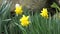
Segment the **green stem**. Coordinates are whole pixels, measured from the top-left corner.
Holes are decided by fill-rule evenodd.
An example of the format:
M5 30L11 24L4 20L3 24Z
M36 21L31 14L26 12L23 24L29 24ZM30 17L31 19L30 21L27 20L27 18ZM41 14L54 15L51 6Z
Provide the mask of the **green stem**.
M4 26L5 30L5 33L8 34L6 25Z
M1 34L1 20L0 22L0 34Z

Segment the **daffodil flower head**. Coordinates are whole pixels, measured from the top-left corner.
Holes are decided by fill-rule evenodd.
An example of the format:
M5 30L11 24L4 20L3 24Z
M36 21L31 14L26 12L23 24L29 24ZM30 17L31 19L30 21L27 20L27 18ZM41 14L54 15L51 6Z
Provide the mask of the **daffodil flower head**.
M16 15L20 14L21 15L23 11L22 8L23 7L18 4L16 4L15 7L15 11Z
M27 16L23 15L23 16L20 20L22 26L28 26L30 24L29 17L30 16Z
M43 8L43 9L40 14L42 17L47 18L48 18L48 12L47 8Z

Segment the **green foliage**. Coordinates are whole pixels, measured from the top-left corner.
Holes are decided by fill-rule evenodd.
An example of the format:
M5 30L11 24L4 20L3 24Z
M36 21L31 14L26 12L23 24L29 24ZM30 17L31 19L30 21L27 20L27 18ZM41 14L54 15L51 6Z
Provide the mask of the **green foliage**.
M60 7L54 2L51 6L51 7L59 10L60 12Z
M51 17L50 18L50 15L48 19L44 18L41 16L40 15L37 11L33 16L33 14L31 15L29 10L27 10L25 9L23 14L28 15L30 16L30 20L31 22L28 27L24 27L20 25L20 23L19 19L20 19L22 15L16 16L16 14L13 18L12 16L11 18L10 9L12 2L7 2L7 3L3 0L2 5L0 7L0 34L4 34L2 33L7 34L60 34L60 18L54 17L55 16ZM57 5L55 3L51 6L57 8ZM58 9L60 10L59 7Z

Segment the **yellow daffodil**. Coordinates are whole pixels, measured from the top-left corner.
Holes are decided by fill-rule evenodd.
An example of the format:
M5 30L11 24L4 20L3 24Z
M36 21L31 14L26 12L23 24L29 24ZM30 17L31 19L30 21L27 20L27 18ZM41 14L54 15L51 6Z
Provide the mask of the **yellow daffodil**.
M45 18L48 18L48 13L47 8L43 8L43 11L41 11L40 15Z
M23 7L18 4L16 4L15 9L15 11L16 15L20 14L21 15L23 11L22 8Z
M27 16L23 15L23 16L20 20L22 26L28 26L30 24L29 17L30 16Z

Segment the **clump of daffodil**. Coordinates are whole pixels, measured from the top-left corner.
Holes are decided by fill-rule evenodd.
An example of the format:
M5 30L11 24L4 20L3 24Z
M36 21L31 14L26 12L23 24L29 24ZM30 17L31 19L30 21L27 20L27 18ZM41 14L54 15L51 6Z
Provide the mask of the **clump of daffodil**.
M43 9L40 14L42 17L47 18L48 18L48 12L47 8L43 8Z
M22 8L23 7L18 4L16 4L15 7L15 11L16 15L20 14L21 15L23 11Z
M30 16L27 16L23 15L23 16L20 20L22 26L28 26L30 24L29 17Z

